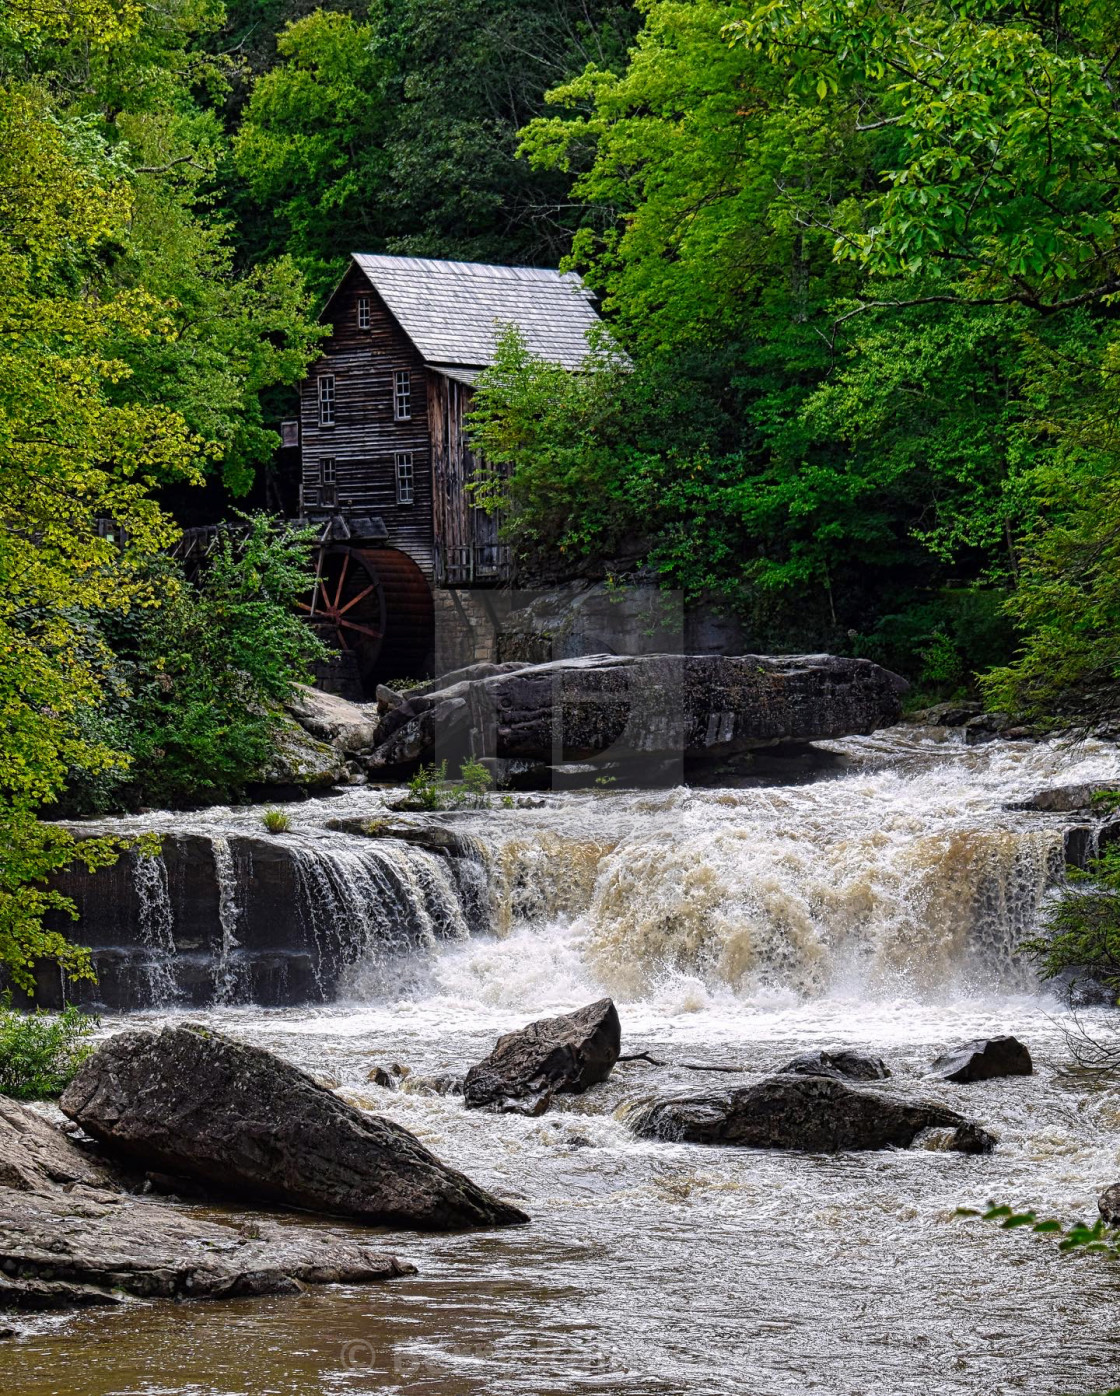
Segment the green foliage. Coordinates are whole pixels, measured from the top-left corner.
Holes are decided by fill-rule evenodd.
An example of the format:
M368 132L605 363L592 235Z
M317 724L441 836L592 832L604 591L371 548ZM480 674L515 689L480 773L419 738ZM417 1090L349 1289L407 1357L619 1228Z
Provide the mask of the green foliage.
M278 809L267 809L262 816L262 822L267 831L274 834L285 832L291 827L291 817L285 812Z
M221 23L221 8L205 0L146 8L126 0L87 0L45 11L17 1L5 5L0 34L0 448L5 470L0 502L0 965L20 988L31 989L38 960L56 959L70 975L89 974L89 955L43 925L46 913L73 915L73 906L49 887L52 876L74 862L103 867L118 851L110 840L75 841L64 829L37 821L37 811L59 801L73 778L108 791L122 780L129 758L117 740L120 676L106 636L131 625L174 592L155 560L176 536L176 525L157 502L156 491L223 467L232 486L245 488L252 465L268 457L277 438L264 428L258 393L299 376L319 335L306 318L304 293L290 263L235 274L222 217L214 209L213 177L225 141L217 115L204 104L219 97L230 65L203 55L198 44Z
M255 201L276 212L285 231L282 241L305 269L321 294L329 290L350 252L378 247L383 239L379 194L390 175L385 139L388 120L387 67L375 50L374 27L343 13L317 10L288 26L278 39L279 63L256 81L235 144L236 165Z
M492 779L488 770L482 763L471 760L464 761L461 767L459 780L453 783L448 781L448 764L445 759L437 765L421 766L408 782L408 795L396 804L397 809L431 812L459 808L480 808L485 806Z
M135 612L109 635L116 658L113 674L113 702L106 728L130 762L109 798L74 777L74 795L87 809L125 804L180 804L236 797L267 763L272 753L277 706L290 697L295 683L308 677L310 663L326 651L299 616L294 602L310 590L309 539L263 515L246 516L240 533L226 533L195 583L187 583L177 566L163 560L158 566L162 604Z
M574 175L576 193L598 214L577 232L573 258L602 294L630 363L589 361L589 382L565 388L554 370L508 353L484 383L474 434L511 477L487 487L515 546L594 560L626 540L672 585L732 602L760 636L798 643L894 648L899 668L933 689L970 685L977 669L1002 666L987 688L991 701L1038 712L1117 676L1114 338L1108 299L1120 284L1116 119L1108 71L1119 29L1100 4L1041 10L985 3L753 0L647 0L642 32L625 68L592 67L550 94L559 111L528 126L523 147L537 168ZM985 624L986 636L958 634L940 598L979 585L976 595L1007 598L1008 620ZM916 633L904 647L887 634L908 627Z
M42 1012L23 1013L12 1009L10 999L0 1000L0 1094L25 1101L57 1097L63 1092L93 1048L89 1040L99 1026L99 1020L71 1005L59 1014Z
M1071 868L1054 904L1047 914L1045 933L1026 942L1021 948L1035 959L1043 978L1051 978L1067 970L1085 971L1120 997L1120 848L1114 845L1106 848L1100 858L1091 862L1086 872Z
M1038 1220L1035 1211L1016 1212L1008 1205L991 1203L985 1211L961 1207L956 1210L959 1216L998 1222L1002 1230L1013 1230L1028 1226L1033 1233L1060 1235L1059 1249L1064 1252L1084 1251L1105 1255L1114 1260L1120 1259L1120 1232L1099 1218L1092 1225L1077 1221L1067 1226L1055 1219Z
M408 783L408 795L399 807L405 809L413 809L425 811L435 811L445 807L445 796L443 787L447 779L447 764L444 760L439 765L421 766L410 779Z
M486 799L493 782L489 770L480 762L469 760L462 763L459 781L453 789L451 796L452 803L462 807L481 808L486 804Z
M508 263L554 264L566 251L571 232L585 215L570 199L570 178L533 169L516 158L519 128L544 109L544 92L560 78L578 73L589 63L621 60L635 20L630 5L614 0L386 0L363 15L342 7L300 15L279 34L277 60L254 84L235 143L235 161L253 202L242 209L242 237L269 254L290 251L320 293L328 292L351 251L387 251ZM231 6L236 25L248 6Z

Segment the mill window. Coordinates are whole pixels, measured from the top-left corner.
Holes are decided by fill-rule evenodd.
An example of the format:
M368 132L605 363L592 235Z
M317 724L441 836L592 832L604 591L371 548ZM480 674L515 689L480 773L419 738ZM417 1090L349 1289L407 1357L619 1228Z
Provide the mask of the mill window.
M338 503L335 462L335 458L320 458L320 503L324 505L334 505Z
M359 296L357 300L357 320L358 328L362 330L368 330L371 326L371 302L369 296Z
M398 504L409 505L414 504L414 475L413 452L398 452L395 456L395 466L397 497Z
M411 416L411 384L409 371L397 371L394 376L394 415L396 420L409 420Z
M318 376L318 390L319 422L320 426L333 426L335 422L335 378L333 374Z

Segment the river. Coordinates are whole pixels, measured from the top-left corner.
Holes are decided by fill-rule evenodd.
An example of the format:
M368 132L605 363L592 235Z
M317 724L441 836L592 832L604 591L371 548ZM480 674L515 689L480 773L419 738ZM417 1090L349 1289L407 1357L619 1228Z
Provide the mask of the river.
M528 1228L450 1236L387 1233L384 1245L420 1267L414 1279L222 1305L132 1303L114 1312L21 1321L22 1337L0 1345L0 1387L27 1396L309 1396L370 1392L734 1396L1086 1395L1120 1383L1120 1274L1095 1256L1062 1256L1051 1239L958 1217L955 1208L996 1199L1064 1218L1093 1217L1098 1189L1120 1177L1120 1090L1069 1069L1070 1012L1035 982L1014 951L1036 920L1060 861L1062 820L1004 808L1048 784L1120 778L1116 747L1002 742L967 748L952 734L903 729L832 744L840 764L830 777L804 783L637 793L606 790L527 797L452 817L480 846L490 931L451 916L408 954L372 939L354 963L343 1000L324 1007L267 1011L235 1005L189 1014L278 1052L414 1131L432 1150L494 1191L516 1197L534 1219ZM895 1074L889 1088L941 1099L999 1133L999 1148L987 1158L914 1150L823 1158L637 1141L624 1127L624 1105L652 1089L703 1083L695 1073L626 1062L585 1098L566 1097L539 1119L465 1112L457 1098L378 1090L365 1081L372 1065L400 1062L419 1072L464 1069L508 1029L607 993L619 1003L625 1051L768 1070L804 1048L850 1043L882 1054ZM1036 1074L964 1087L923 1081L932 1056L955 1040L1011 1031L1030 1045ZM290 806L292 845L347 850L354 838L326 830L328 817L378 813L385 794L360 788L338 798ZM259 828L259 811L219 810L142 821L217 833ZM105 1023L106 1030L184 1017L171 1008ZM1108 1009L1078 1015L1091 1031L1111 1031Z

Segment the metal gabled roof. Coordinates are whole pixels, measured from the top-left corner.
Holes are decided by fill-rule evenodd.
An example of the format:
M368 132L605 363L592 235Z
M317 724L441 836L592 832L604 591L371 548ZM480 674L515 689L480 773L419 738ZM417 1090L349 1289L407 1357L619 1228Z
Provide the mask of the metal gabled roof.
M587 332L599 319L577 274L547 269L498 266L408 257L353 254L356 263L425 360L437 366L482 368L493 362L498 335L509 324L516 326L532 354L570 369L579 369L588 351Z

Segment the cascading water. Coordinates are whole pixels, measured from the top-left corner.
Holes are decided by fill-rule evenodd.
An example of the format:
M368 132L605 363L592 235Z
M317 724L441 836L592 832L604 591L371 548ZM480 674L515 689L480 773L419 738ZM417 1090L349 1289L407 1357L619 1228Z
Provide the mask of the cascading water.
M467 938L470 928L460 892L444 861L425 851L390 842L363 847L292 846L306 910L320 957L317 972L321 984L324 961L350 972L351 992L358 985L368 994L386 986L385 974L410 952L431 950L441 938Z
M506 965L500 947L471 945L443 960L438 972L446 976L473 957L491 961L497 996L506 998L519 953L537 965L553 956L578 966L584 989L639 1001L674 977L702 993L729 993L744 1000L762 994L943 997L967 992L1022 991L1034 982L1016 950L1037 925L1040 906L1062 872L1064 821L1007 808L1063 773L1087 779L1120 778L1115 749L1098 745L1069 750L1008 744L974 749L897 734L836 744L851 763L846 771L811 784L548 797L538 809L492 812L472 822L472 831L488 849L496 933L512 938Z
M228 836L216 833L211 836L211 845L218 896L218 915L221 934L220 948L214 971L214 998L217 1003L232 1003L239 997L238 968L234 955L240 944L236 932L240 914L238 877Z
M176 984L173 965L176 947L173 934L174 920L168 884L167 868L162 855L136 851L132 853L133 877L139 912L139 936L145 952L142 965L149 1000L154 1006L163 1007L175 1002Z
M426 838L451 828L456 858L393 836L395 816L372 837L338 831L384 819L391 794L368 789L289 807L291 830L264 843L256 811L207 811L205 826L174 814L143 825L225 835L236 857L239 954L245 953L266 859L291 856L298 865L292 892L322 957L346 962L340 1002L264 1012L246 1005L190 1013L339 1082L343 1095L409 1129L445 1160L526 1208L533 1225L485 1235L393 1235L380 1242L419 1266L419 1276L378 1289L327 1288L249 1306L221 1324L200 1306L137 1306L52 1328L0 1355L0 1381L28 1396L71 1391L275 1391L279 1396L380 1389L445 1396L805 1396L993 1396L1085 1396L1117 1386L1116 1275L1100 1257L1063 1257L1048 1238L961 1221L955 1209L999 1199L1068 1220L1093 1216L1097 1190L1120 1177L1120 1090L1069 1071L1068 1010L1036 984L1016 953L1061 870L1064 818L1008 808L1046 786L1120 779L1116 747L999 742L971 749L941 734L900 730L832 745L841 763L828 780L722 789L569 792L404 822ZM980 1158L920 1149L828 1157L638 1141L625 1128L626 1105L652 1092L721 1088L729 1079L629 1060L585 1096L559 1098L541 1119L464 1110L460 1098L370 1086L370 1065L401 1062L417 1075L463 1071L510 1029L609 992L617 998L626 1050L671 1063L704 1062L770 1072L798 1051L847 1043L884 1055L894 1075L882 1089L939 1100L997 1133L996 1152ZM1034 1075L960 1086L930 1079L929 1064L946 1045L1005 1031L1027 1042ZM1085 1009L1079 1020L1097 1034L1116 1032L1107 1009Z

